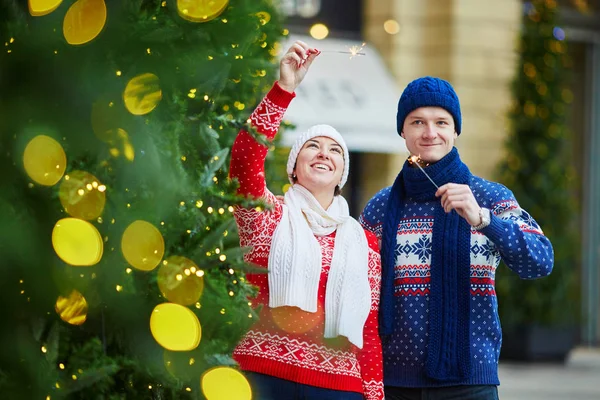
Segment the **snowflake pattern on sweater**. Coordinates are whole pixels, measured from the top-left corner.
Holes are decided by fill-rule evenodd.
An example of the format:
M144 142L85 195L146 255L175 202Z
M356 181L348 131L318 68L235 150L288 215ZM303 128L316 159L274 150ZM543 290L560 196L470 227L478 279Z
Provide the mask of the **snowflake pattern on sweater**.
M315 236L322 250L322 267L319 285L317 313L307 313L295 307L268 308L268 274L247 274L248 281L260 289L254 302L263 306L258 320L245 335L234 351L233 356L243 370L261 373L301 383L335 390L361 392L367 400L383 400L382 359L381 343L378 334L378 310L381 279L381 267L376 236L365 230L369 246L369 268L368 276L371 289L371 310L364 327L364 348L359 349L344 338L323 339L326 284L332 258L336 232L326 236ZM271 207L263 212L255 209L236 208L234 214L238 227L241 245L252 249L245 257L246 261L266 268L274 232L282 216L282 204L266 187L264 168L267 148L254 140L248 132L241 130L232 146L231 176L238 179L240 185L239 192L248 196L264 199ZM294 95L286 92L276 84L250 117L254 127L271 140L275 136L286 109Z
M508 267L523 279L533 279L549 275L553 266L553 248L537 223L526 211L520 208L512 192L502 185L473 176L469 185L479 205L491 210L491 224L480 231L471 229L470 252L471 265L470 270L470 323L471 363L473 370L471 377L460 381L440 382L428 378L425 371L428 347L430 276L432 236L434 222L434 203L407 200L398 228L395 250L396 263L394 273L395 315L394 332L383 346L385 385L405 387L435 387L457 385L499 385L497 368L502 338L495 287L496 269L502 259ZM386 206L391 187L382 190L371 199L359 218L361 224L381 239Z

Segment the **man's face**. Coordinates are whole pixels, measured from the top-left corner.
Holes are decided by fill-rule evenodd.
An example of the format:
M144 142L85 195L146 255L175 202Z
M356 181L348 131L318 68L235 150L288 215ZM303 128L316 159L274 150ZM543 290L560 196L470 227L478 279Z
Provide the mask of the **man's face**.
M437 107L422 107L416 109L407 115L401 134L411 155L419 156L423 161L432 163L440 160L452 150L455 140L458 136L455 130L454 120L451 114L443 108Z

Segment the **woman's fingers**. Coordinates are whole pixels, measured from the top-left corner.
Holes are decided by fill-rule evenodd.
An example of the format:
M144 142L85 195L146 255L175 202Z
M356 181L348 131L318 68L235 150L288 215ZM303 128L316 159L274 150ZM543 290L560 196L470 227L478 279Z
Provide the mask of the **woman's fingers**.
M297 42L292 46L292 50L297 54L303 59L306 59L308 55L308 53L307 55L309 49L306 49Z

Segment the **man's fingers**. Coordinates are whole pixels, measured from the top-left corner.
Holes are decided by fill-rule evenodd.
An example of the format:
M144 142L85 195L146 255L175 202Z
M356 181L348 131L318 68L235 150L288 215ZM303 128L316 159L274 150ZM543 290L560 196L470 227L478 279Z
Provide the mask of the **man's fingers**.
M453 194L451 195L447 195L442 198L442 206L447 213L453 209L461 209L468 204L468 198L462 194Z

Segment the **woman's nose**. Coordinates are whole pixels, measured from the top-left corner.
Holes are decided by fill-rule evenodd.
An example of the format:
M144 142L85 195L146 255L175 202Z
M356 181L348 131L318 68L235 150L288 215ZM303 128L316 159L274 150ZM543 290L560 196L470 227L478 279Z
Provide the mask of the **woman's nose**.
M319 158L328 159L329 159L329 153L325 150L321 150L320 152L319 150L318 156Z

